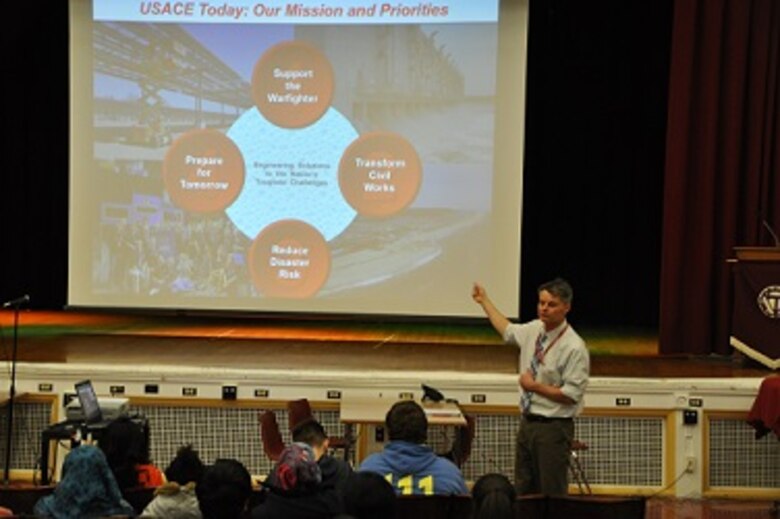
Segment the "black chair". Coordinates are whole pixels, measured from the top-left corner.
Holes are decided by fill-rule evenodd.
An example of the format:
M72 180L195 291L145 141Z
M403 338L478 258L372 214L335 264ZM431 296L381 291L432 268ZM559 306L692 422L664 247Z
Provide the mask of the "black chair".
M451 460L461 469L469 458L472 450L473 441L476 434L476 418L472 415L463 414L467 424L461 426L457 426L455 430L455 436L450 451L442 455Z
M624 497L614 496L568 496L554 497L550 496L547 503L547 516L559 518L594 519L644 519L646 507L646 498L641 496L628 496Z
M0 486L0 504L5 507L13 511L14 514L21 516L33 513L34 507L38 500L51 494L55 486L20 487L12 486Z
M411 495L407 496L399 496L397 501L396 512L396 518L401 519L469 519L471 515L472 503L472 497L465 495L454 495L450 496L438 495L423 496L421 495Z
M548 517L547 512L547 497L540 494L530 494L528 495L518 496L514 504L515 519L540 519ZM559 519L577 519L573 517L568 518L556 518Z
M123 497L133 508L139 515L148 505L154 497L155 488L144 488L140 487L133 489L128 489L123 492Z

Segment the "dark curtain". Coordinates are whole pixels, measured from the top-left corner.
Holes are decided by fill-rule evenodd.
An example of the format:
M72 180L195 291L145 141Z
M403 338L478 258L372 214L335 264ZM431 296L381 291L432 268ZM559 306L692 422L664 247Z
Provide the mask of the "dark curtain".
M780 3L775 0L679 0L675 3L672 43L663 213L660 315L660 353L723 354L729 353L728 341L732 300L732 280L727 259L732 257L732 247L742 245L772 245L773 241L763 222L780 229L780 86Z

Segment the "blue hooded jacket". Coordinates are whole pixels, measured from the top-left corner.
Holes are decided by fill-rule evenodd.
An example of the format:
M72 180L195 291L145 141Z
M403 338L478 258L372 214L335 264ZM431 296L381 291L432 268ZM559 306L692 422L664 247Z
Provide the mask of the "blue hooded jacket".
M434 495L469 494L464 479L458 467L450 461L435 454L429 446L397 440L387 444L382 452L374 454L365 459L360 466L360 471L369 471L378 473L386 478L392 485L398 495Z

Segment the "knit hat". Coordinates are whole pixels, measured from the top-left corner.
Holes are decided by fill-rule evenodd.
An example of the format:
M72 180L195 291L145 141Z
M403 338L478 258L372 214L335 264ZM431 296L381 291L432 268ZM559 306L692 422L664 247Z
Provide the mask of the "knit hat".
M313 490L321 483L322 479L321 471L312 448L307 443L295 442L286 447L282 452L271 476L270 484L278 490L285 492L305 492Z

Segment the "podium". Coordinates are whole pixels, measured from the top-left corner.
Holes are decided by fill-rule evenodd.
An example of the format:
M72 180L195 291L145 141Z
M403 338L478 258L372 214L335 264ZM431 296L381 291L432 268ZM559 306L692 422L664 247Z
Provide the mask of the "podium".
M730 342L733 347L747 356L774 370L780 368L780 248L772 247L734 247L736 258L733 262L734 292L734 302Z

